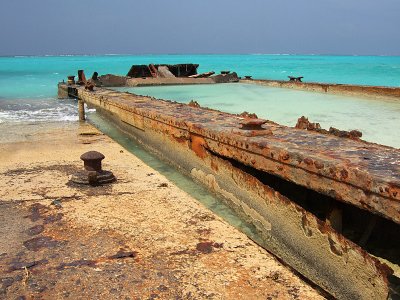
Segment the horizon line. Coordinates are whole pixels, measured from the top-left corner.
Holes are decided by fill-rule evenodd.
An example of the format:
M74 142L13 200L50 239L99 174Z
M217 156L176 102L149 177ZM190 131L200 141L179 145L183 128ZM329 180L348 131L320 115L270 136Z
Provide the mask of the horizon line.
M11 57L15 58L32 57L66 57L89 56L163 56L163 55L167 56L169 55L173 56L196 55L203 56L210 55L255 55L288 56L349 56L358 57L356 56L365 57L371 56L384 57L399 57L400 55L380 54L339 54L305 53L135 53L137 54L129 53L97 53L89 54L85 53L75 54L59 53L61 54L30 54L0 55L0 57Z

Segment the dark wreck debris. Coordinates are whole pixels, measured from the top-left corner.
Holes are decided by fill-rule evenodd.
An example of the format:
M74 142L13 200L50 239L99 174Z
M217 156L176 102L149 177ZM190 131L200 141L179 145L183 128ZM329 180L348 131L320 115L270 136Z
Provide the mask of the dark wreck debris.
M67 80L68 85L72 85L75 84L75 76L73 75L69 75L68 77L67 75L68 82Z
M93 91L95 86L95 84L93 82L89 81L88 80L85 84L85 89L89 91Z
M246 111L242 112L242 113L238 115L240 117L253 119L257 119L259 117L254 113L250 113Z
M95 87L112 87L135 86L157 85L202 84L208 84L223 83L238 82L239 78L235 72L226 71L216 76L214 71L206 72L199 74L197 72L198 64L160 65L151 65L133 65L130 70L127 76L123 76L111 74L100 75L96 72L93 73L92 78L87 79L83 70L78 70L78 82L74 81L75 76L69 76L68 85L70 87L63 89L59 88L58 96L60 99L69 97L76 98L76 91L75 84L79 86L84 86L87 91L94 91ZM59 87L63 86L61 82Z
M98 72L95 71L92 76L91 78L93 81L97 81L98 79L98 74L99 76Z
M188 64L166 65L155 65L151 64L149 65L133 65L127 74L128 77L134 78L153 77L153 78L160 77L187 77L192 76L197 74L197 69L199 65L197 64Z
M362 136L362 132L355 130L348 131L340 130L336 128L332 127L329 128L329 131L321 128L320 124L318 123L313 123L309 121L306 117L303 116L298 119L296 126L295 124L295 128L300 129L319 132L319 133L328 134L334 135L338 137L354 139L360 139Z
M85 73L84 75L84 70L78 70L78 79L77 84L80 85L85 85L87 81L86 78Z
M298 130L271 122L177 103L103 89L90 93L78 86L77 91L80 99L94 106L112 122L151 149L173 163L218 194L245 220L253 224L265 241L260 243L295 269L338 299L387 299L390 290L388 279L393 271L375 257L382 258L396 265L400 265L400 257L392 254L400 252L399 246L392 243L400 238L400 183L399 170L400 150L352 139L344 139L332 134L325 134L317 123L312 123L302 117L297 127L306 130ZM213 251L214 246L202 243L199 249L184 253ZM377 222L370 216L377 216Z
M84 161L84 170L79 171L72 176L71 181L75 183L82 184L92 185L93 186L106 184L114 182L116 179L111 171L106 171L102 169L102 160L106 157L102 153L95 151L90 151L82 154L80 158Z
M362 136L362 132L357 130L346 131L337 129L338 128L330 127L329 129L329 133L339 137L342 137L354 139L360 139Z
M321 129L321 127L319 123L313 123L309 121L306 117L303 116L299 118L295 126L295 128L300 129L304 129L312 131L316 131Z
M194 107L200 107L200 104L195 100L191 100L188 104L189 106Z
M302 82L303 77L304 78L303 76L297 77L292 76L288 76L289 80L289 81L294 82Z

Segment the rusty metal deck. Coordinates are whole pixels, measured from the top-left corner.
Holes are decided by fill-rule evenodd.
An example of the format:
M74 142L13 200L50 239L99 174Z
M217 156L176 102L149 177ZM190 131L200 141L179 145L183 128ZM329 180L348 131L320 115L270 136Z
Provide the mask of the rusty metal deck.
M86 93L86 99L94 96L102 98L105 105L118 107L137 116L134 126L140 128L140 118L150 118L169 125L176 129L172 134L177 138L184 138L186 132L205 138L206 143L201 146L210 151L227 158L232 158L244 164L280 177L284 179L356 206L382 216L400 224L400 150L376 144L354 140L287 127L269 122L263 125L263 130L246 130L240 129L240 123L243 119L238 116L218 111L194 107L162 100L156 101L150 97L146 97L104 89L99 89L95 92L89 92L79 89L79 94Z

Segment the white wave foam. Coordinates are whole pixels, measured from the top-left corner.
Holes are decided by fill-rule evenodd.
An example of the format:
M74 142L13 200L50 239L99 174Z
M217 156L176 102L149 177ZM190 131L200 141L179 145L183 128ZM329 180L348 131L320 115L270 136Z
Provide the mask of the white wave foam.
M19 107L16 105L12 105L6 109L0 109L0 123L30 122L34 122L63 121L77 121L78 119L77 107L73 104L55 103L41 103L40 105L36 105L31 103L24 103Z

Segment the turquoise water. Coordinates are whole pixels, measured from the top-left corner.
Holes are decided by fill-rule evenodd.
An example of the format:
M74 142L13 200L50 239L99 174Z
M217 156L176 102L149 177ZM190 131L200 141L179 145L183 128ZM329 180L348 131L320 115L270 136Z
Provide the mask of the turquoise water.
M304 76L304 81L394 86L400 86L400 56L395 57L381 56L343 56L293 55L148 55L144 56L111 55L107 56L59 56L37 57L0 57L0 98L47 98L56 96L56 83L66 78L67 74L76 74L78 69L84 69L87 75L91 75L95 70L101 74L110 73L125 75L132 64L165 63L184 63L191 62L200 64L199 72L214 70L218 72L222 70L230 70L238 72L239 76L251 75L255 78L268 79L286 79L290 75Z

